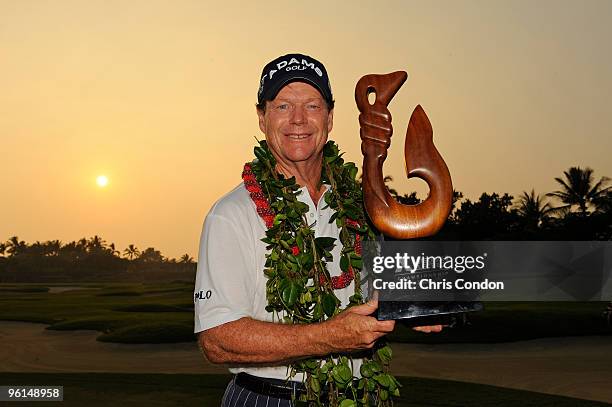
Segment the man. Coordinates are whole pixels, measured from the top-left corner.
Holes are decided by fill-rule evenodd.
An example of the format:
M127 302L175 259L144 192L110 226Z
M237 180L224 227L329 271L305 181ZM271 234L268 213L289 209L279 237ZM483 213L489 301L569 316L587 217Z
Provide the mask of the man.
M322 357L334 353L348 353L373 347L377 339L393 330L395 321L379 321L371 315L378 307L375 301L352 307L321 323L309 324L281 324L273 321L273 314L266 311L266 277L263 273L267 250L261 239L265 236L266 225L243 183L216 202L207 216L201 237L196 284L195 328L201 348L210 362L231 365L230 371L236 375L227 388L222 405L291 406L291 394L299 390L303 377L297 374L288 384L288 363L310 357ZM320 62L306 55L290 54L276 59L265 66L261 76L257 108L259 126L276 161L276 171L288 178L294 177L302 192L296 198L310 207L306 216L317 236L340 237L335 222L329 223L334 211L322 201L329 186L320 184L323 160L323 149L333 125L333 98L326 70ZM332 252L334 260L327 265L331 276L340 275L340 246L336 245ZM349 285L334 292L345 307L355 287L352 280ZM441 327L421 327L423 331L439 331ZM357 359L353 371L360 372Z

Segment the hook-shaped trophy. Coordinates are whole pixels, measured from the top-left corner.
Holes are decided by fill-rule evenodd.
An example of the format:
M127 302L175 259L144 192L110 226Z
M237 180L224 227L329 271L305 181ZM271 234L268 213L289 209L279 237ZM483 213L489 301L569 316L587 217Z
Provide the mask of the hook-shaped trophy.
M421 178L429 185L430 193L426 200L416 205L399 204L388 191L384 183L383 166L391 140L392 133L391 116L387 106L407 78L407 72L399 71L384 75L369 74L361 78L356 85L355 98L360 114L359 118L362 152L364 156L363 167L363 188L365 208L374 225L384 234L397 239L409 239L430 236L439 231L448 217L451 209L453 193L451 178L448 168L433 143L433 131L429 120L420 105L416 107L410 119L405 139L405 159L407 176ZM376 94L374 104L369 103L368 97L370 93Z
M361 78L356 85L355 98L360 113L359 117L362 155L364 156L362 185L365 209L372 222L382 234L400 240L419 238L433 235L441 229L449 215L452 207L453 191L450 173L443 159L434 145L432 125L419 104L413 112L409 122L405 142L405 163L408 178L421 178L428 184L430 191L429 196L423 202L413 205L407 205L397 202L389 192L384 183L383 166L391 140L393 130L388 105L407 78L407 73L402 71L385 74L370 74ZM448 302L444 303L388 302L380 301L378 319L389 319L412 318L413 324L427 324L448 323L448 315L481 309L481 303L466 303ZM373 92L375 96L374 104L369 102L369 96Z

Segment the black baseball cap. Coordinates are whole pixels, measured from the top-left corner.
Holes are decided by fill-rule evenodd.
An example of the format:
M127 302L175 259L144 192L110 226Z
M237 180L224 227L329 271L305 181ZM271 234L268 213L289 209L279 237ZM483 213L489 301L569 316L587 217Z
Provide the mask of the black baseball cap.
M315 59L309 56L301 54L288 54L277 58L267 64L262 71L258 93L258 104L262 104L264 101L273 100L281 89L286 85L291 82L299 81L308 83L318 89L328 106L333 107L333 97L327 72L322 63Z

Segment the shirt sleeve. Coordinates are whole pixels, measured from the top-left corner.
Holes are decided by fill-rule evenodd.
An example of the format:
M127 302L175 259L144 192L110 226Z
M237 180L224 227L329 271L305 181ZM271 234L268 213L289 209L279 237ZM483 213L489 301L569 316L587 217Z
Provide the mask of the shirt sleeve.
M241 232L235 222L225 216L209 213L205 220L200 241L198 262L195 286L194 299L195 322L194 327L195 333L247 316L253 316L255 277L253 270L253 264L254 248L243 231Z

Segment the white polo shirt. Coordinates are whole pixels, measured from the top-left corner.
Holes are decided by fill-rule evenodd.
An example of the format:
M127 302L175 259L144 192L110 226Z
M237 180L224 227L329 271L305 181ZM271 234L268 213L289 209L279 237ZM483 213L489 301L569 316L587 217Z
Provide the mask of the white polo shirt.
M195 309L195 333L244 317L248 317L263 321L273 321L273 314L266 311L266 278L263 272L267 245L260 240L265 236L266 227L262 218L257 214L256 207L243 183L242 183L215 203L206 217L201 236L194 295ZM336 244L332 250L333 262L328 262L328 269L332 277L342 274L339 264L341 248L339 238L339 230L334 222L330 225L329 220L334 211L328 207L321 196L316 208L305 186L297 198L309 206L307 216L308 222L314 224L315 237L333 237L337 239ZM228 369L233 373L245 372L255 376L282 379L286 379L288 375L288 366L272 366L268 367L240 367ZM349 286L334 292L344 307L348 304L348 299L354 292L354 281ZM355 359L353 363L355 375L359 376L360 360ZM296 375L295 380L302 381L301 375Z

